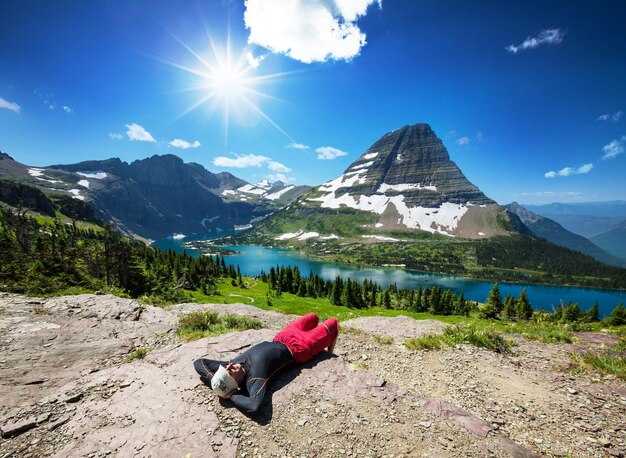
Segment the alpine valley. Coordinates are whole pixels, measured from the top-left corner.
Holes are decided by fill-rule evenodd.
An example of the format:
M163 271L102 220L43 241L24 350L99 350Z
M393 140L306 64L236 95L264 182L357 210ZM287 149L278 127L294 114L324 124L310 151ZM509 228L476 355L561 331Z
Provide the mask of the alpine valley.
M235 234L216 239L208 244L276 246L301 250L309 256L330 261L375 266L389 266L487 279L542 283L569 284L626 289L626 270L622 269L623 262L582 237L571 233L552 220L535 214L516 204L501 207L467 179L450 157L442 142L427 124L414 124L388 133L378 140L338 177L314 188L267 181L251 184L228 173L213 173L196 163L187 163L171 154L126 163L117 158L43 167L32 167L19 163L6 153L0 153L0 201L13 207L22 207L40 214L93 222L108 221L122 233L145 241L235 230ZM191 246L207 246L207 242L189 242Z

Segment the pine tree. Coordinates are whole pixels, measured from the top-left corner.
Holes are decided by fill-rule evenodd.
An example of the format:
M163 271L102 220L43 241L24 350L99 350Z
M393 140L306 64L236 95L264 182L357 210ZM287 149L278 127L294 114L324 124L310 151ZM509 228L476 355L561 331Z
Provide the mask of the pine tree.
M391 298L390 294L389 289L386 289L383 295L382 304L383 307L389 309L391 308Z
M580 317L580 310L578 304L573 303L569 302L567 306L565 307L562 318L562 321L567 323L579 321L578 320Z
M482 318L491 319L496 318L501 311L503 307L501 294L499 288L497 281L493 285L491 290L488 295L487 300L483 307L481 309L480 314Z
M585 320L589 322L596 322L600 321L599 318L599 306L597 300L592 307L585 313Z
M516 314L518 319L524 320L528 320L532 317L533 309L527 297L526 288L524 288L521 293L519 298L516 302Z
M517 315L516 303L515 298L511 295L506 295L504 301L504 306L502 312L502 317L508 319L514 319Z

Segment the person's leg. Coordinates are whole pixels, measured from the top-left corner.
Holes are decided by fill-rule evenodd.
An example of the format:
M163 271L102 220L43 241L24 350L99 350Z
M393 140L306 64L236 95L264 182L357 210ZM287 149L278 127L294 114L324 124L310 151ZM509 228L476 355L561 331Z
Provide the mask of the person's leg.
M306 333L307 339L307 343L311 356L311 357L319 353L328 347L329 351L332 352L336 342L339 330L339 324L336 318L330 318L320 325Z
M308 314L303 316L288 324L283 330L294 329L304 331L308 331L316 327L319 323L319 319L317 315L313 313Z

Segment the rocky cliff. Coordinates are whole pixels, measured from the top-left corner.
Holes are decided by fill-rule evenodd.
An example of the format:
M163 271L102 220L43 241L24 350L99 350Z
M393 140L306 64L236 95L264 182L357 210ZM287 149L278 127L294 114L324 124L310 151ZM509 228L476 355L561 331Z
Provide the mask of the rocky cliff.
M199 357L227 360L258 342L271 339L280 328L296 317L241 304L179 304L167 310L111 296L81 295L42 299L0 293L0 410L0 456L91 456L148 457L339 456L520 457L559 456L596 457L623 456L626 445L623 433L625 387L621 379L579 372L573 377L564 366L574 352L602 351L617 344L617 337L601 333L578 333L581 344L551 345L514 336L519 344L514 355L503 355L465 344L437 351L408 350L401 343L410 338L440 332L448 325L434 320L415 320L409 317L365 317L345 321L334 355L324 352L305 365L293 367L273 377L260 413L252 417L245 416L228 401L220 401L200 380L191 363ZM179 343L175 334L179 314L202 309L255 317L264 322L264 328ZM141 347L144 357L127 361Z
M291 215L286 212L271 218L287 220L306 220L320 213L352 214L356 212L362 215L353 219L355 225L372 228L372 234L388 230L412 231L417 230L467 238L481 238L518 232L521 227L519 220L486 196L466 178L458 167L450 158L444 145L426 123L403 127L385 135L377 141L354 162L338 177L314 189L291 206ZM333 234L317 234L322 237L341 234L333 232ZM270 220L265 227L273 224Z

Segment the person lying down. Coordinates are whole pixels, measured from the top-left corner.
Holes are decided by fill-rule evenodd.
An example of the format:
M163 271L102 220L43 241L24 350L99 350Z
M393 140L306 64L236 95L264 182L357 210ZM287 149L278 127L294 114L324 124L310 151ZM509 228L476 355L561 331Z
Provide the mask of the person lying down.
M269 380L283 369L294 363L304 364L327 347L329 352L333 352L339 332L339 324L336 318L331 318L320 324L317 314L310 313L289 324L275 336L272 342L261 342L229 361L199 359L193 362L202 382L211 387L220 398L229 399L240 409L249 414L257 413L264 398Z

